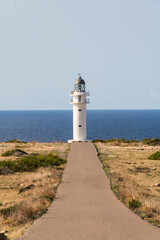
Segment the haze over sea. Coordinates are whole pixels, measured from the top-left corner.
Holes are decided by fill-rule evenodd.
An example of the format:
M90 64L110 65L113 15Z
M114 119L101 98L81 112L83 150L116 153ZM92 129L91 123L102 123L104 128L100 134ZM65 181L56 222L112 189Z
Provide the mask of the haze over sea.
M0 111L0 141L2 142L13 139L17 139L29 142L32 141L45 142L62 141L66 142L68 139L72 139L72 133L73 135L72 126L72 110L52 110L50 111ZM87 129L88 139L95 139L99 138L104 139L117 138L134 139L141 140L144 138L160 138L160 110L87 110Z

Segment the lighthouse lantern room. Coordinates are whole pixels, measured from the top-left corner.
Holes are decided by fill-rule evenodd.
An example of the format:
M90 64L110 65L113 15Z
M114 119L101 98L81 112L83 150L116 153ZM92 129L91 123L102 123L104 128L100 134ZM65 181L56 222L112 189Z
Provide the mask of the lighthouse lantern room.
M86 91L85 81L81 78L80 74L79 77L75 82L74 86L74 90L71 92L70 96L72 96L72 98L70 101L71 104L73 104L73 140L68 140L69 143L74 142L79 142L86 141L87 136L86 131L87 133L86 126L86 106L89 102L89 99L86 97L91 95L87 92Z

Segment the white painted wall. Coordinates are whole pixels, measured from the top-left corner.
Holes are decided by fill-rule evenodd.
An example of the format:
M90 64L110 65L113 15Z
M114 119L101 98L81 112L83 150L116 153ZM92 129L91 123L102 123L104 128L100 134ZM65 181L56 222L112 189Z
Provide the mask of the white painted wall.
M79 103L77 104L73 104L73 140L76 141L81 141L86 140L87 135L86 134L86 103ZM78 110L81 109L81 111ZM82 125L81 126L81 127L78 126Z
M86 122L86 106L89 101L87 98L87 96L91 96L89 94L89 92L84 92L72 91L70 95L71 96L74 98L70 100L70 103L73 104L73 140L68 140L68 142L79 141L86 141L87 137ZM80 110L82 111L79 111Z

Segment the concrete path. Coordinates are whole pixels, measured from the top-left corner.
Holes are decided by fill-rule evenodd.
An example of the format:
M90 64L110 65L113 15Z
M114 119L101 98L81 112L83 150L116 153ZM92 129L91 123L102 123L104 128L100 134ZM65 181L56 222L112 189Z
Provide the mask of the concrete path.
M72 143L71 150L68 158L68 162L64 173L62 182L59 187L55 200L49 209L49 211L35 222L25 233L21 239L26 240L160 240L160 230L145 221L142 220L134 214L118 200L110 189L109 181L105 174L94 147L93 143Z

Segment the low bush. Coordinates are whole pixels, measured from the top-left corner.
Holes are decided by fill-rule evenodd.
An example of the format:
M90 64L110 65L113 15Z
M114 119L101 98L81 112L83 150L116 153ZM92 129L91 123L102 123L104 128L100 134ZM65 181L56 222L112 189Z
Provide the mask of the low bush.
M20 225L34 220L40 217L40 216L48 211L48 208L50 204L53 200L53 197L47 196L43 196L38 199L40 200L29 202L23 202L19 203L7 208L0 209L0 215L3 219L4 222L13 227L17 226L20 227Z
M135 139L117 139L118 142L123 143L138 143L139 141Z
M4 143L28 143L26 141L22 141L15 139L11 140L9 140Z
M106 143L111 142L113 142L117 140L118 139L113 138L115 139L109 139L105 140Z
M32 205L30 205L26 203L21 202L20 204L16 204L13 206L6 208L0 209L0 214L3 218L4 220L8 220L8 223L12 225L12 226L16 226L16 225L25 223L31 220L37 219L40 216L45 212L47 211L47 207L43 206L39 203L39 206L37 203L37 205L32 203Z
M94 139L93 142L94 143L100 142L105 143L111 142L126 143L136 143L140 141L134 139L128 140L130 139L119 139L113 138L115 139L109 139L105 140L101 139Z
M108 143L106 142L112 142L125 143L136 143L140 141L133 139L129 140L131 139L122 139L124 138L120 139L115 139L117 138L113 139L109 139L104 142Z
M135 199L132 199L131 202L130 200L128 204L130 209L134 209L138 208L142 206L142 203L139 201Z
M146 138L142 140L142 143L145 144L154 146L159 145L160 145L160 139L156 138Z
M148 157L148 159L155 160L160 160L160 152L158 151L154 153Z
M0 240L8 240L7 235L6 237L5 233L0 233Z
M101 139L92 139L94 140L91 142L96 143L100 142L105 143L105 140Z
M23 188L22 187L19 191L19 194L31 189L35 187L35 186L36 185L32 184L27 186Z
M4 208L0 209L0 215L1 215L5 218L3 219L7 219L11 214L17 210L18 206L17 204L14 205L10 207L6 208Z
M13 172L24 172L28 171L29 172L34 171L38 168L41 167L58 166L59 166L66 163L66 160L56 155L54 155L51 153L50 153L46 155L41 155L33 154L24 156L14 161L9 161L11 160L5 161L0 161L0 167L7 167Z
M15 149L7 151L2 154L3 157L10 156L19 156L28 154L24 151L20 149Z

